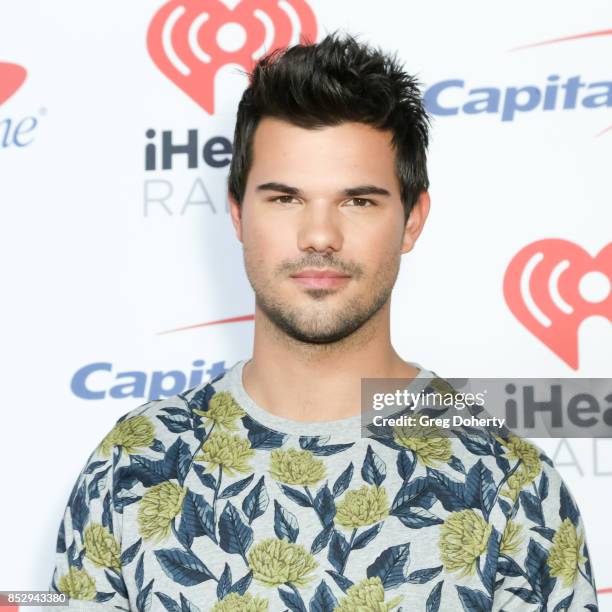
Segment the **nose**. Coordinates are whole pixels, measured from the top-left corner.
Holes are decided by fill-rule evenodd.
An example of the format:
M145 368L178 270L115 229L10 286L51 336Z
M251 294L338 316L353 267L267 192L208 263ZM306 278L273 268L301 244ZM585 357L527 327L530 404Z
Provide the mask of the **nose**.
M300 215L298 234L298 248L303 251L313 250L319 252L338 251L342 248L343 238L340 226L339 212L328 201L311 201L305 206Z

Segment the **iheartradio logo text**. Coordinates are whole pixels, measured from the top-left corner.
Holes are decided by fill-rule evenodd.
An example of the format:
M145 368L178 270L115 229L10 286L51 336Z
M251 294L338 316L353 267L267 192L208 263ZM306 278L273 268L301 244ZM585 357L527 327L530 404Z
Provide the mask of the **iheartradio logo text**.
M612 322L612 243L607 244L594 258L578 244L562 239L544 239L529 244L516 254L507 268L503 284L504 297L512 313L525 327L570 367L576 370L579 366L578 349L578 332L580 324L589 316L603 316Z
M147 33L147 49L153 61L160 71L209 114L214 114L214 79L219 69L228 64L236 64L250 71L254 62L271 50L308 40L316 41L317 27L313 11L304 0L243 0L232 10L219 0L172 0L163 5L153 17Z

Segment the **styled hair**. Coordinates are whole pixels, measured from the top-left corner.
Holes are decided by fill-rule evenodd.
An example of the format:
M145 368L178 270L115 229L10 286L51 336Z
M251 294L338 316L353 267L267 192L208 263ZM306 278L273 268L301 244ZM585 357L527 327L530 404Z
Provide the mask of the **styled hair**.
M253 159L253 142L256 129L262 117L278 118L300 127L311 129L337 125L347 121L360 122L381 130L390 130L396 155L396 169L406 221L420 192L428 190L429 184L426 163L430 119L424 107L418 81L404 71L396 56L357 41L352 35L332 32L318 43L307 42L289 47L276 49L259 59L249 76L249 85L244 92L238 106L228 184L229 193L241 205Z

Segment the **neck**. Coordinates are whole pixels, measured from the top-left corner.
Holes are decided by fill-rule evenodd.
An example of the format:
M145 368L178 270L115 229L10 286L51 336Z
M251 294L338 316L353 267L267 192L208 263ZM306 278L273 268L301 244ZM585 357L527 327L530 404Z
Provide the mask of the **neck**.
M360 414L361 396L361 378L400 378L411 379L418 374L418 369L401 359L391 344L389 301L377 313L358 330L340 341L328 344L310 344L297 341L280 330L257 308L255 314L255 328L253 358L243 367L243 384L246 391L256 403L272 414L297 421L323 421L341 419Z

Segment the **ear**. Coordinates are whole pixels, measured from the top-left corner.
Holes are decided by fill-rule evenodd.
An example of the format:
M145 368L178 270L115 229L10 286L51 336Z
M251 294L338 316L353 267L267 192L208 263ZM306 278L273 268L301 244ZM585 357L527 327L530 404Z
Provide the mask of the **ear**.
M411 210L410 214L405 226L402 247L402 254L412 250L422 230L430 209L430 197L427 191L423 191L419 195Z
M232 223L235 229L238 240L242 243L242 207L228 191L228 201L230 205L230 212Z

